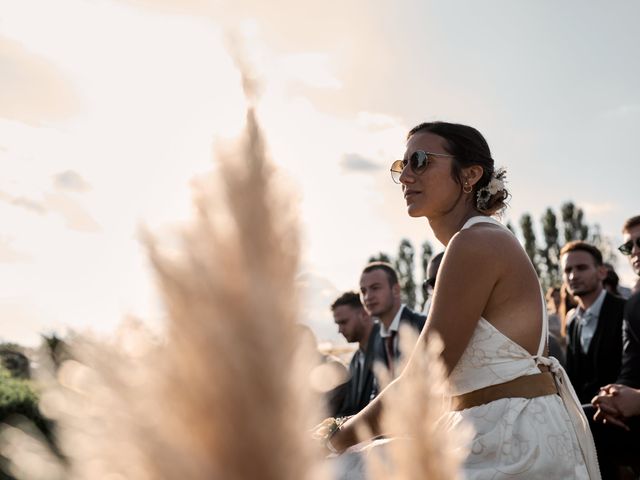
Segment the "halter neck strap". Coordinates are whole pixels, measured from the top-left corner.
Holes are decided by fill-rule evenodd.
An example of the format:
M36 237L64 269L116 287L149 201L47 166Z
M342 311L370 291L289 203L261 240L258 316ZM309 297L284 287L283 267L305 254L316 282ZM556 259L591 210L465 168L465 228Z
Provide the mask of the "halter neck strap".
M478 223L490 223L506 228L502 223L492 217L480 215L478 216L474 216L468 219L460 230L468 228Z

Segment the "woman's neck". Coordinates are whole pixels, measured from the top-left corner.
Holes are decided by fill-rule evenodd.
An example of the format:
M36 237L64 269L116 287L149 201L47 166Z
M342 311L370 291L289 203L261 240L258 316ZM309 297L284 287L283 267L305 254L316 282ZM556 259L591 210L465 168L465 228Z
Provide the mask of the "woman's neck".
M428 222L436 237L444 246L447 246L452 237L461 229L469 218L481 215L483 215L474 208L466 205L465 208L456 209L444 215L430 218L428 218Z

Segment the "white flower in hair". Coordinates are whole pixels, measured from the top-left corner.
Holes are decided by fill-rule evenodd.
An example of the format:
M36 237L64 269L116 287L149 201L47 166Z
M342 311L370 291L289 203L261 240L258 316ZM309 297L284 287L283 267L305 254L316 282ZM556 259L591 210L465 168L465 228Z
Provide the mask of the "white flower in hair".
M497 194L505 189L505 183L506 171L504 168L500 168L494 172L488 184L477 191L477 206L481 209L488 209L488 203L492 196Z

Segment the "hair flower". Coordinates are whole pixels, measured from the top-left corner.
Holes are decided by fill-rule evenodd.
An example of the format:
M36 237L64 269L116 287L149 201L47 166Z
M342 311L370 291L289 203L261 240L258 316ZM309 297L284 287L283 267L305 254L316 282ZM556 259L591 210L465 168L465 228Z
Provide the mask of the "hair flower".
M476 199L477 206L482 210L486 210L488 207L488 203L491 197L504 190L505 188L505 183L506 171L504 168L500 168L495 170L488 184L485 186L477 190Z

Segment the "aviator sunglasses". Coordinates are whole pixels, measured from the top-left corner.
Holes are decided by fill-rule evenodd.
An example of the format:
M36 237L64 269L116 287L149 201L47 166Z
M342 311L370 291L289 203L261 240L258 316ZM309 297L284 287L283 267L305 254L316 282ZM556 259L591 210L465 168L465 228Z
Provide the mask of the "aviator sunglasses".
M453 158L453 155L439 153L435 153L418 150L411 154L408 161L407 159L397 160L392 163L390 170L392 179L396 184L400 184L400 177L405 167L409 165L412 171L416 175L420 175L423 173L430 162L430 157L448 157Z
M622 254L627 256L631 255L633 248L634 245L640 249L640 237L639 237L634 240L632 239L619 246L618 249Z

